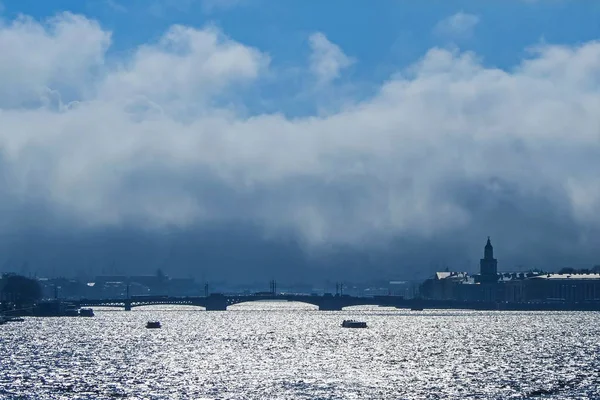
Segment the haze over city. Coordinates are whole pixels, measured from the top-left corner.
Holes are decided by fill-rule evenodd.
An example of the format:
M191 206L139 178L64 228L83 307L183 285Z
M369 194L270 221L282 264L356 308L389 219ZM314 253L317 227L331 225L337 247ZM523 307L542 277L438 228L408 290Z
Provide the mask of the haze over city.
M599 3L590 1L506 1L501 9L488 2L372 2L368 9L350 1L327 1L316 14L308 1L287 2L236 0L70 1L4 0L0 9L0 196L0 270L52 275L154 273L159 267L170 275L246 282L258 280L305 281L321 279L367 279L422 278L447 266L454 270L476 271L486 237L493 236L499 270L581 268L600 264L600 113L600 82ZM367 23L365 13L380 23Z

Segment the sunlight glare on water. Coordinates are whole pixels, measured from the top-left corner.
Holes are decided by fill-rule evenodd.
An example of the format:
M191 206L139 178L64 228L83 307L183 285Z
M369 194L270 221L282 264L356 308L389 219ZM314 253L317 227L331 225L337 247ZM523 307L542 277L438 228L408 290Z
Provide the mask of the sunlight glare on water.
M163 399L316 399L527 398L600 398L599 351L600 313L433 311L410 311L387 308L357 307L338 312L318 312L314 306L296 303L257 302L231 306L227 312L207 312L199 308L180 306L141 307L130 312L95 309L95 318L27 318L25 322L4 324L0 328L0 399L104 399L127 398ZM342 329L339 323L348 318L363 320L370 326L366 329ZM161 320L162 329L152 330L144 328L147 320Z

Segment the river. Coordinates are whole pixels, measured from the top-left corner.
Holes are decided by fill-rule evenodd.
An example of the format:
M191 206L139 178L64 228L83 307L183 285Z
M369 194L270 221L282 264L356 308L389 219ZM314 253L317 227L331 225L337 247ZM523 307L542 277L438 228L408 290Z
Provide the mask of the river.
M0 399L280 399L443 399L600 398L600 312L491 312L469 311L412 311L381 308L357 307L338 312L316 311L313 306L296 303L247 303L237 305L224 312L208 312L192 307L158 306L137 308L129 312L96 309L94 318L32 318L0 326ZM368 322L368 329L343 329L339 324L348 317ZM146 320L161 320L162 329L145 329Z

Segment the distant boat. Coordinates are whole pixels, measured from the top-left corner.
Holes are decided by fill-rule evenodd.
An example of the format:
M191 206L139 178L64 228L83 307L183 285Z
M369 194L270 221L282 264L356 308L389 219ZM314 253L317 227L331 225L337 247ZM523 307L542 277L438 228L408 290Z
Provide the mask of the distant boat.
M159 321L148 321L146 325L146 328L151 329L156 329L161 328L161 325Z
M93 309L89 308L81 308L79 311L79 316L86 317L93 317L94 315Z
M341 326L345 328L367 328L367 326L366 322L359 321L353 320L344 320Z

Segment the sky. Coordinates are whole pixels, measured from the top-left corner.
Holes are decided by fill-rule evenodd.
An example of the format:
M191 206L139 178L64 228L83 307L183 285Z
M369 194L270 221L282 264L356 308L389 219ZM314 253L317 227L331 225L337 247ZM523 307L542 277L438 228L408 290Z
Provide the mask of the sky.
M487 236L492 237L501 270L591 267L600 261L600 3L592 0L384 1L163 0L0 0L0 270L19 270L39 274L153 273L159 267L174 276L192 276L204 280L259 281L274 278L291 281L423 278L440 268L476 272Z

